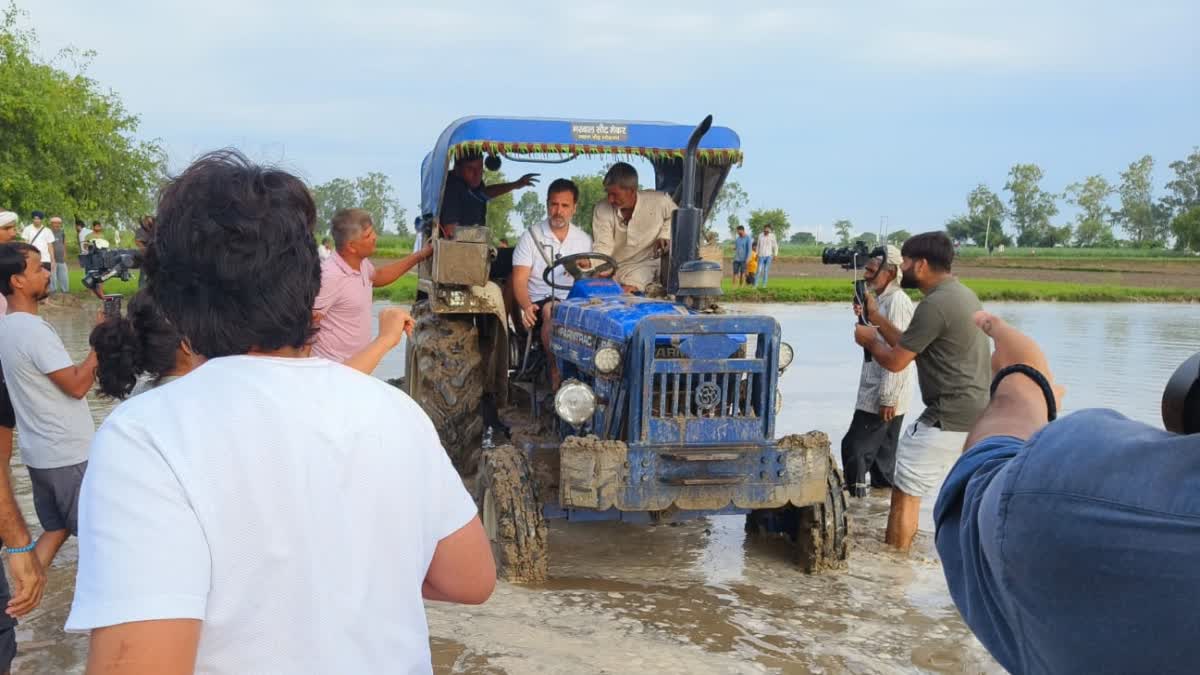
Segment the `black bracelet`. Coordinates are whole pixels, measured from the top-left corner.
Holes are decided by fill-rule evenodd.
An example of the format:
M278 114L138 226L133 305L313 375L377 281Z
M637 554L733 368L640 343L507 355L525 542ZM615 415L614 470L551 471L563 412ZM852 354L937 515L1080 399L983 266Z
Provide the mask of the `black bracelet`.
M990 397L994 397L999 384L1003 378L1013 373L1019 373L1025 375L1034 381L1042 390L1047 406L1047 413L1048 421L1054 421L1057 416L1057 408L1054 393L1048 381L1043 374L1033 367L1026 364L1014 364L1003 368L996 373L990 387Z

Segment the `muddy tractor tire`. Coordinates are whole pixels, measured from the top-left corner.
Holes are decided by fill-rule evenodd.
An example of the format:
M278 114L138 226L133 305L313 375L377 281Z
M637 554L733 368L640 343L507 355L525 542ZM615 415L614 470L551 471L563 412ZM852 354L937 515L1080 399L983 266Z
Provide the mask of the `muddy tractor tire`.
M526 454L510 444L484 450L478 488L481 519L490 542L499 578L514 582L535 582L546 580L548 565L548 531Z
M423 301L413 307L416 324L411 339L413 352L409 361L410 372L406 374L409 393L431 419L454 466L462 476L473 476L478 469L483 425L481 410L484 377L478 329L471 316L434 314Z
M825 480L825 498L823 502L805 507L786 506L780 509L758 510L751 512L747 517L746 529L748 533L761 535L780 534L786 535L793 545L795 563L808 574L845 567L848 556L849 526L846 497L843 487L843 477L832 456L829 456Z

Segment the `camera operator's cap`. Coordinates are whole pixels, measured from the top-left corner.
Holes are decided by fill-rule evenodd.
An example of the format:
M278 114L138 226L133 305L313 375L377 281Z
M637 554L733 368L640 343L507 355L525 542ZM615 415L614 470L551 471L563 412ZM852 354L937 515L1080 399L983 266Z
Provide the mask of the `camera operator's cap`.
M902 257L900 249L897 246L888 244L885 249L885 255L884 264L894 264L896 267L896 282L898 283L902 277L901 264L902 266Z
M18 217L16 213L9 211L0 211L0 227L5 227L18 221Z

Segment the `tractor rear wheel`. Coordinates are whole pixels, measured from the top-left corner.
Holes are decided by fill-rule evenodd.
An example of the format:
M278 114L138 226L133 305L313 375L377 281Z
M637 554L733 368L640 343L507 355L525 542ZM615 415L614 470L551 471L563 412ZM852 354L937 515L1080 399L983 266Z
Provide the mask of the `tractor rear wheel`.
M479 333L472 316L436 314L429 309L428 301L414 305L413 312L416 324L411 338L412 352L408 361L410 370L406 375L410 394L432 420L446 451L461 476L472 477L478 469L483 423L481 408L484 378Z
M479 485L479 505L483 526L490 542L499 578L517 582L534 582L546 580L548 565L547 543L548 532L527 456L510 444L484 450Z

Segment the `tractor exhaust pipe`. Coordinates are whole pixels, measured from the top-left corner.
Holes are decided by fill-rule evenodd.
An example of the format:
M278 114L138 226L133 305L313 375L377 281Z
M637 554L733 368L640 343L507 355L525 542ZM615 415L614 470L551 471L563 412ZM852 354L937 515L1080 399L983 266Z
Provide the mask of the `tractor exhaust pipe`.
M703 222L703 211L695 205L697 151L701 140L710 129L713 121L712 116L708 115L695 129L690 136L685 155L682 187L683 193L682 202L673 214L671 231L672 239L670 258L670 272L667 291L674 296L679 289L679 270L682 264L699 259L699 244Z

